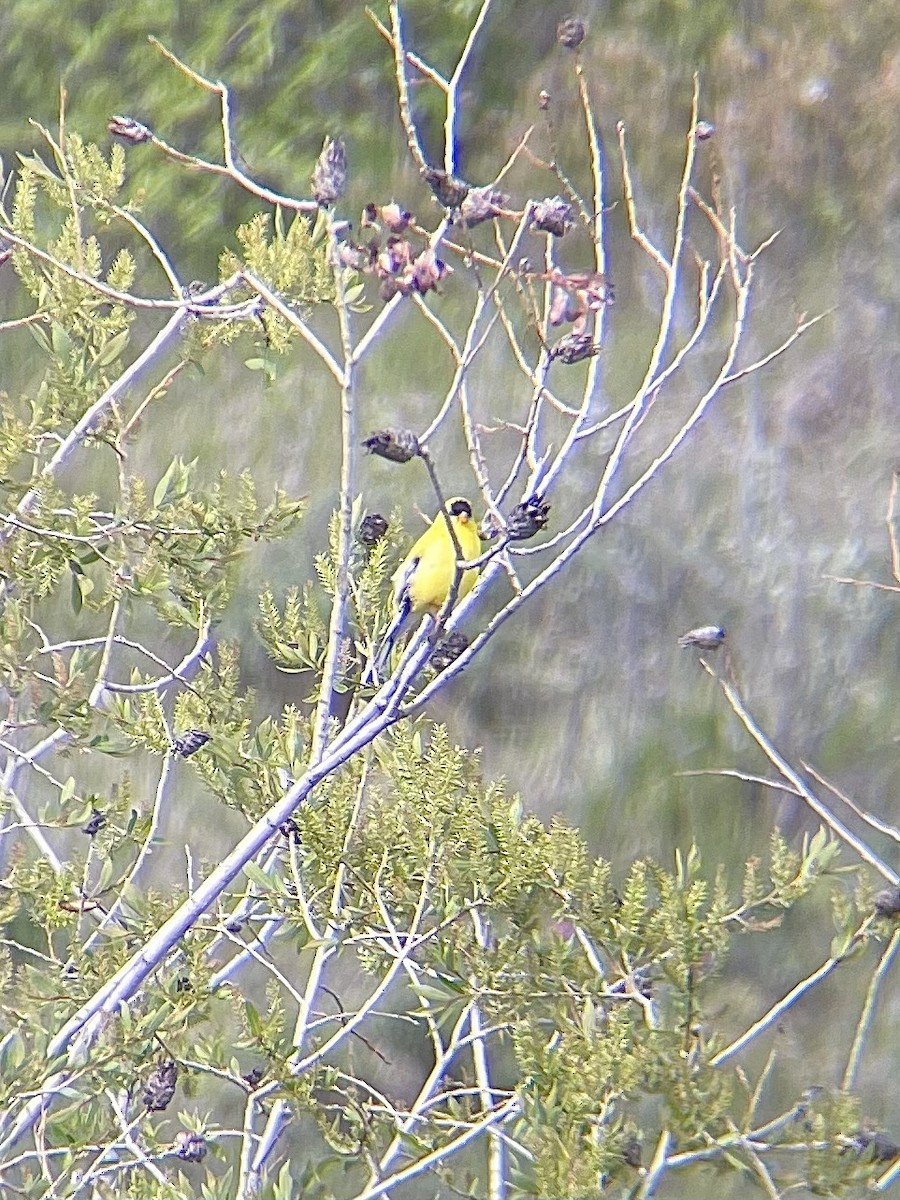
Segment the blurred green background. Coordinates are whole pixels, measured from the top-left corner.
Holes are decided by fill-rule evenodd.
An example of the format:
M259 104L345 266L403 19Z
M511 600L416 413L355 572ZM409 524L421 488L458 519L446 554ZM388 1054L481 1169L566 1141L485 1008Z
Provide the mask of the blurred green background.
M728 627L738 676L755 717L794 763L804 757L879 818L897 820L896 596L837 584L829 574L891 581L885 514L892 471L899 461L897 415L900 218L900 25L894 0L864 5L610 1L582 6L590 28L581 57L606 148L611 270L617 294L602 360L606 408L626 403L645 371L662 284L626 230L614 123L626 122L640 212L651 237L669 242L694 70L701 72L701 114L718 132L700 151L697 179L704 190L718 173L746 247L781 229L762 261L744 361L777 345L804 312L831 314L772 367L725 392L676 460L552 587L544 590L433 707L463 744L482 748L486 775L504 775L538 815L564 814L623 875L631 858L697 842L709 870L724 861L736 886L745 856L764 851L773 822L791 836L812 824L792 798L730 779L681 777L687 769L726 767L773 775L677 635L712 621ZM61 80L67 91L67 127L106 147L109 114L128 113L183 151L221 158L215 100L174 72L146 40L153 34L194 68L233 87L239 151L255 178L302 196L325 133L345 136L352 170L345 214L354 221L365 202L395 199L432 225L437 213L411 164L397 119L390 55L361 4L269 0L192 3L8 0L0 16L0 150L6 167L40 144L27 118L55 126ZM269 581L279 594L309 576L336 498L339 416L334 388L301 351L280 363L274 388L242 364L252 352L249 337L208 364L204 381L180 379L135 443L131 467L155 481L175 454L199 456L211 478L221 465L311 496L310 517L293 541L253 551L220 636L241 639L245 679L266 712L305 694L306 681L272 671L252 630L258 591ZM571 58L555 44L556 25L571 3L496 2L463 85L459 167L475 183L491 180L537 112L537 92L550 91L560 161L578 187L589 184ZM144 216L185 279L214 279L224 234L259 207L228 183L174 167L145 145L129 150L131 189L144 192ZM365 369L360 393L362 433L387 423L424 428L451 375L446 356L421 318L407 307ZM841 1075L867 972L843 976L790 1017L780 1033L785 1084L835 1084ZM722 1005L738 1028L828 954L831 915L815 903L791 915L777 945L747 976L737 953L722 978ZM442 70L451 70L477 5L414 0L405 6L409 45ZM860 1079L872 1119L890 1125L900 1098L890 1021L899 1003L886 999ZM430 509L425 475L367 458L358 483L369 509ZM530 396L526 382L499 352L477 364L479 418L520 418ZM553 502L558 526L602 467L604 446L589 442ZM29 386L32 363L24 336L0 342L1 383L9 392ZM432 162L442 156L439 98L419 82L412 97ZM473 490L459 438L440 442L442 473L450 494ZM462 268L430 302L450 320L465 311L471 284ZM577 271L590 263L577 235L560 248L563 265ZM0 316L17 315L21 301L6 273L0 279ZM701 358L678 394L687 398L715 364ZM163 295L163 283L149 267L139 291ZM537 196L557 191L546 175L533 174ZM522 202L528 174L507 185ZM534 149L549 157L545 133L537 132ZM187 817L174 842L191 836ZM333 321L314 318L333 337Z

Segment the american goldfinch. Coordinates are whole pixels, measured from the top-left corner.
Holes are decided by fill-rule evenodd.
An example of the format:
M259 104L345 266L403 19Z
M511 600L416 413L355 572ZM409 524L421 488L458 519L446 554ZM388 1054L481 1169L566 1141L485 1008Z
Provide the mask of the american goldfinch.
M440 512L415 543L393 576L395 616L386 633L375 662L377 676L384 676L395 642L411 617L427 612L435 617L449 597L456 574L457 552L448 529L448 521ZM446 510L464 560L474 560L481 554L481 543L471 504L465 498L454 498L447 502ZM462 599L474 586L478 573L475 569L462 572L456 599Z

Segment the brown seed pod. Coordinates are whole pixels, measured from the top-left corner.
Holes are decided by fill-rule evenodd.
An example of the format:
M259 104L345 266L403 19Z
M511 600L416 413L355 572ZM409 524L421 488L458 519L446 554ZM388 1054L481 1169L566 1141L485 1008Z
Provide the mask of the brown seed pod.
M202 1134L193 1131L181 1130L176 1134L173 1145L176 1155L185 1162L199 1162L206 1156L207 1150L206 1141Z
M556 237L563 237L574 224L574 215L571 205L559 195L539 201L534 208L532 218L532 223L535 228L548 233Z
M888 917L895 917L900 915L900 886L893 886L877 893L874 900L875 911L879 916Z
M410 461L421 453L417 437L412 431L404 429L387 429L374 432L361 443L369 452L393 462L405 463Z
M641 1168L642 1148L642 1144L638 1138L634 1137L630 1137L626 1141L623 1146L622 1150L624 1162L629 1166L635 1168Z
M507 521L507 532L511 541L529 540L548 524L551 505L544 502L542 495L536 495L516 505Z
M594 344L592 335L574 332L558 340L549 351L550 360L558 359L566 365L570 365L589 358L600 353L601 347Z
M323 147L315 166L311 179L313 197L320 206L327 207L333 204L344 195L347 183L347 158L345 145L342 139L336 139L326 136L323 143Z
M193 729L187 731L173 740L172 747L175 752L185 758L189 757L198 751L211 740L211 735L203 730Z
M455 208L461 205L470 190L470 184L458 177L438 168L424 167L421 173L423 177L440 203L447 208Z
M452 273L452 269L442 260L437 257L432 249L428 248L420 253L412 263L411 270L408 274L412 287L418 293L423 295L432 290L437 291L439 283L447 276Z
M388 520L379 512L366 515L360 523L356 539L363 545L369 548L374 547L386 534L388 527Z
M493 218L509 203L509 195L486 186L470 189L459 207L458 222L464 226L470 228Z
M467 638L460 631L452 630L436 644L431 656L430 664L434 671L439 674L448 668L468 647L469 643Z
M85 826L83 827L82 832L88 836L94 837L106 823L106 818L98 809L92 808L91 816Z
M148 1078L143 1093L143 1103L149 1111L161 1111L165 1109L173 1098L178 1075L178 1068L173 1060L163 1060L156 1065Z
M576 50L584 40L586 31L584 23L580 18L573 16L566 16L559 24L557 28L557 40L565 49Z

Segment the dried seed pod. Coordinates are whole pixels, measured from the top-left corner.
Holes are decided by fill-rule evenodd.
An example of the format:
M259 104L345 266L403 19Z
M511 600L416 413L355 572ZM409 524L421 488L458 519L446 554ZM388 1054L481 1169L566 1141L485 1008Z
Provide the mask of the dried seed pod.
M585 311L575 295L562 287L556 287L553 291L548 319L551 326L555 327L565 323L575 322Z
M152 134L148 128L134 119L127 116L115 114L109 119L107 127L110 134L132 144L140 144L152 139Z
M375 432L363 441L362 445L373 454L393 462L402 463L409 462L421 452L417 437L411 430L403 429L387 429Z
M388 277L383 279L379 286L378 293L380 299L386 302L390 301L396 294L408 295L408 288L405 288L403 282L399 279L395 277Z
M460 206L470 190L470 185L464 180L441 169L427 167L422 169L422 176L428 184L436 198L444 207L452 209Z
M470 228L493 218L509 203L509 196L488 186L476 188L471 188L460 205L458 220L463 226Z
M323 147L315 166L311 179L313 197L320 206L327 207L333 204L344 195L347 183L347 160L345 144L341 138L336 139L326 136L323 143Z
M409 274L411 285L416 292L423 295L432 290L438 291L438 284L447 276L452 273L452 269L442 260L437 257L432 249L428 248L420 253L413 262Z
M176 1155L185 1162L199 1162L206 1156L207 1150L206 1141L202 1134L193 1131L181 1130L176 1134L173 1145Z
M580 18L573 16L566 16L559 24L557 28L557 40L565 49L575 50L581 45L585 36L585 25Z
M462 655L469 645L468 639L460 631L454 630L438 641L431 655L430 664L436 673L440 674Z
M879 916L894 917L900 915L900 886L893 886L877 893L874 900L875 911Z
M92 807L91 816L81 832L91 837L95 836L106 823L106 818L98 809Z
M536 495L516 505L507 521L507 532L510 540L517 541L527 540L534 536L547 525L549 519L550 503L544 503L542 495Z
M876 1129L862 1128L851 1135L846 1149L861 1154L869 1150L869 1160L876 1163L884 1163L892 1161L900 1157L900 1147L884 1132Z
M637 1137L630 1137L625 1142L622 1149L624 1163L629 1166L635 1168L641 1168L642 1150L642 1143Z
M203 730L191 729L180 735L173 740L172 747L175 752L185 758L189 757L198 751L211 740L211 735Z
M414 221L414 217L412 213L402 208L397 204L393 202L382 207L379 211L380 218L385 227L393 234L399 234L405 232Z
M149 1111L163 1111L172 1100L177 1082L178 1068L173 1060L162 1060L151 1073L145 1085L143 1096L143 1103Z
M570 365L591 357L600 353L601 347L594 344L592 334L581 334L573 332L556 342L549 352L550 360L558 359L565 364Z
M726 632L724 628L714 625L709 625L690 630L677 640L680 647L696 647L702 650L713 651L719 648L724 642L726 638Z
M532 221L533 227L557 237L563 237L574 224L574 215L571 205L559 195L539 201L534 207Z
M374 547L386 534L388 527L388 520L379 513L372 513L366 515L360 523L356 538L360 543L369 548Z

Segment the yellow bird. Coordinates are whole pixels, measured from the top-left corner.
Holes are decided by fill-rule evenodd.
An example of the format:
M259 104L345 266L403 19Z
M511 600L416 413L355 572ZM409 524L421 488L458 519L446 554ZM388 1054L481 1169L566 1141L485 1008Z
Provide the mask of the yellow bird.
M440 512L415 543L393 576L395 616L385 635L375 663L376 674L383 677L396 640L411 618L426 612L436 616L449 597L456 573L457 552L448 529L448 521ZM454 498L447 502L446 510L464 560L474 560L481 555L481 543L471 504L465 498ZM475 586L478 570L467 570L462 573L456 599L462 599Z

